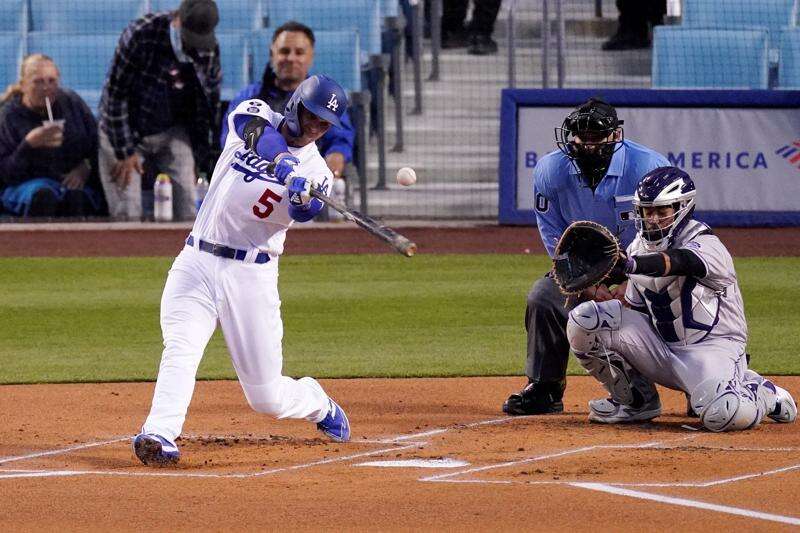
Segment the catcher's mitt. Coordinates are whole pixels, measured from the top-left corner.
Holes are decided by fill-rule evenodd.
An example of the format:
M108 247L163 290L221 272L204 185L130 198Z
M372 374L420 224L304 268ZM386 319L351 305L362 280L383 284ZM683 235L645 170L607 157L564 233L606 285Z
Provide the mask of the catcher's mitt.
M599 284L609 276L620 258L624 255L620 248L619 241L608 229L601 225L591 221L576 221L567 227L556 246L553 261L553 274L556 282L563 293L569 295L577 294L590 287Z

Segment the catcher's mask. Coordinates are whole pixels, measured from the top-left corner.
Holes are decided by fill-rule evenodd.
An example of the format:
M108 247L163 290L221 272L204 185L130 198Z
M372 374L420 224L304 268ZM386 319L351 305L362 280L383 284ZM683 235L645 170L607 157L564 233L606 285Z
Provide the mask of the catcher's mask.
M621 127L624 121L618 119L615 107L597 98L592 98L567 116L561 127L555 129L556 145L577 167L586 186L594 188L606 174L614 153L621 147L624 133Z
M341 126L341 118L344 114L348 106L348 101L346 93L340 85L329 77L322 75L315 75L306 79L299 85L286 105L285 110L285 120L291 135L298 137L302 135L302 130L300 122L300 109L303 107L321 119L326 121L335 126Z
M635 192L633 200L635 225L644 242L646 248L651 251L664 250L670 246L674 238L689 221L694 211L696 190L695 185L689 175L678 167L659 167L647 173L640 181ZM658 207L660 206L671 206L674 210L671 223L663 227L648 227L647 220L644 214L644 207Z

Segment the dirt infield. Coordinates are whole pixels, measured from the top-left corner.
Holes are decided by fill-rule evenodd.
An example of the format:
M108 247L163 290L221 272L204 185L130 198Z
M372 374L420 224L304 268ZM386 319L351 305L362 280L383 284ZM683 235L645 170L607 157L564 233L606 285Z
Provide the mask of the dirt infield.
M113 231L0 231L0 256L171 256L179 252L188 233L187 229L153 230L135 230ZM536 228L492 225L477 225L470 227L441 227L437 228L397 227L402 233L418 244L420 254L433 253L545 253ZM345 225L334 227L329 227L291 230L287 237L285 254L394 253L390 248L358 228ZM723 228L715 230L734 256L800 256L800 227L792 228Z
M592 528L619 531L664 530L699 531L714 529L776 530L800 523L795 497L800 489L800 442L797 426L766 422L754 431L717 435L685 428L697 421L682 417L683 397L672 391L661 391L666 413L653 423L633 426L589 425L585 401L602 393L598 384L586 377L570 378L564 415L512 418L500 413L501 400L520 385L520 378L389 380L370 379L322 381L349 413L354 431L351 444L330 444L306 421L275 421L250 411L236 381L199 383L181 442L183 459L177 468L153 469L141 466L130 451L129 438L148 410L154 384L0 386L5 412L0 434L0 499L4 502L1 522L6 530L267 530L508 530L571 531ZM800 378L777 378L779 383L800 395Z

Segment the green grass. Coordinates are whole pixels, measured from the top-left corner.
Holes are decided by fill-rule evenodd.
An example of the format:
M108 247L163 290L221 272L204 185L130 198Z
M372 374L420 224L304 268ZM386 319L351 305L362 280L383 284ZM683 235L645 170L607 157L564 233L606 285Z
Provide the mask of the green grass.
M533 280L546 270L550 262L543 256L511 255L460 255L418 256L410 260L388 254L282 257L280 284L285 331L284 344L285 372L290 375L312 375L320 377L397 376L521 375L524 363L525 335L523 321L526 294ZM0 383L149 380L156 377L162 347L158 319L160 294L172 258L57 259L13 258L0 260L4 280L0 316ZM749 321L753 367L769 374L800 374L798 347L800 286L795 273L800 269L800 258L755 258L736 261ZM220 332L210 342L198 376L207 379L235 377ZM573 360L569 371L579 372Z

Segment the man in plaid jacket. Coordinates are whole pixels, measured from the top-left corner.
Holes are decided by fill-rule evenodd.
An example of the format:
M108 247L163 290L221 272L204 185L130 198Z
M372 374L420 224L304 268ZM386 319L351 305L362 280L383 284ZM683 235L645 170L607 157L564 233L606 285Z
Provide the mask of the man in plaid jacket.
M219 19L217 7L213 0L183 0L176 12L148 14L130 23L121 36L104 86L100 107L100 130L99 171L112 218L123 220L139 220L142 215L141 183L145 160L149 168L166 173L172 178L175 216L177 220L193 219L196 212L194 200L195 165L205 163L211 146L211 130L220 100L221 69L219 48L214 31Z

